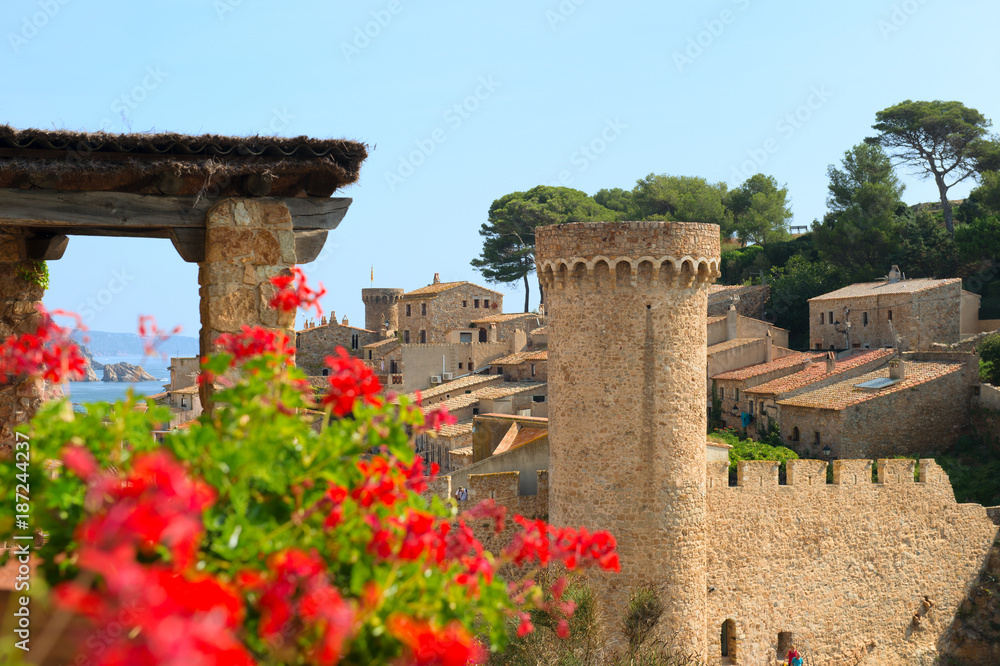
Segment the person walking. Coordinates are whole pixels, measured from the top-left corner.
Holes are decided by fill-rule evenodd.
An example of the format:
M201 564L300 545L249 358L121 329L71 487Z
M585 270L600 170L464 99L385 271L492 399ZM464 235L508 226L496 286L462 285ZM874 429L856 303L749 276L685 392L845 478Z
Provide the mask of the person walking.
M788 666L802 666L803 662L802 658L800 654L797 650L794 645L791 645L787 657L787 662Z

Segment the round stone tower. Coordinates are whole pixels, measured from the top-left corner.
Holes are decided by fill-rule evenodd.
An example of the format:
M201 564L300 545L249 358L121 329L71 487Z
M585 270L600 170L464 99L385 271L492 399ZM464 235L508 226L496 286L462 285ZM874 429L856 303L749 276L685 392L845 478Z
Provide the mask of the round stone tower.
M397 302L404 293L404 289L392 288L364 288L362 292L362 299L365 305L365 328L368 330L383 333L387 330L386 324L387 320L389 324L388 330L398 330L398 315Z
M707 657L706 496L706 322L708 286L719 276L719 227L711 224L666 222L627 222L619 223L573 223L536 229L537 271L546 294L549 334L550 521L556 525L609 530L618 541L622 573L593 576L593 584L605 606L609 628L619 626L630 591L648 583L660 594L666 608L659 625L660 637L681 653Z

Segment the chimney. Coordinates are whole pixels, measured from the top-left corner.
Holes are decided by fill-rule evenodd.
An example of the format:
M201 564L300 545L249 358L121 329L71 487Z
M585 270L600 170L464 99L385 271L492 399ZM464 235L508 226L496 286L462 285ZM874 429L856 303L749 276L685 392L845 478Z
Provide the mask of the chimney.
M441 282L439 273L435 273L434 276L433 280L433 284L438 284Z
M324 326L328 323L325 315L324 314L321 318L321 325L325 325Z
M487 334L487 342L492 343L498 342L498 330L496 324L490 324Z
M738 336L738 314L735 306L731 305L727 313L727 341L736 339Z
M888 275L888 283L894 283L899 282L902 274L898 266L899 265L893 265Z
M890 379L898 380L902 380L906 378L905 367L905 361L900 357L890 362L889 367L889 375Z
M331 310L330 313L329 319L328 321L335 324L337 321L336 315L334 310Z
M834 352L828 352L825 359L826 367L826 373L834 373L836 366L836 358Z
M349 321L347 315L345 315L342 320L342 324L343 326L347 326L349 325Z
M773 337L770 328L766 331L765 340L765 362L770 363L774 360L773 343Z

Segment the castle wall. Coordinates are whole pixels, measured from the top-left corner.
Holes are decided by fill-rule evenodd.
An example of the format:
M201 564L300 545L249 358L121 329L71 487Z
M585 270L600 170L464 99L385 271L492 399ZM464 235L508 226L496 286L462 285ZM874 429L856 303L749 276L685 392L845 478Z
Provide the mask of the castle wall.
M738 665L774 663L779 632L793 632L793 641L813 664L855 664L868 655L877 664L931 664L949 637L948 632L968 589L977 580L997 531L981 506L956 503L945 473L931 460L920 461L920 482L913 482L914 460L879 460L879 483L871 483L871 461L855 460L834 461L834 484L826 484L826 462L811 460L789 461L788 485L778 486L777 462L740 462L738 487L729 487L725 462L709 464L708 567L708 636L717 637L725 620L735 620L739 649Z
M362 293L362 300L365 305L365 329L382 334L387 330L394 331L398 329L398 312L397 303L404 293L403 289L383 288L363 288ZM388 330L385 326L388 321Z

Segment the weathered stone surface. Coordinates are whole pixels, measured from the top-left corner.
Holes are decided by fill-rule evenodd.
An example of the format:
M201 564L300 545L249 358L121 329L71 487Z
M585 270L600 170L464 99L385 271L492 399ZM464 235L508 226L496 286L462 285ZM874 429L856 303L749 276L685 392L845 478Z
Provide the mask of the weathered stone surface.
M206 259L207 263L230 261L253 254L254 246L254 231L246 229L236 229L228 227L209 228L207 234Z
M219 290L224 289L228 292L223 295L209 295L208 312L213 329L222 332L232 332L239 331L243 325L254 325L259 323L259 310L254 288L243 288L231 289L229 285L219 285Z
M264 230L259 230L255 232L252 244L252 253L254 262L262 265L276 265L281 263L281 249L275 236L270 231Z
M106 382L131 382L154 381L157 379L140 366L123 362L111 364L106 364L103 369L103 376L101 381Z

